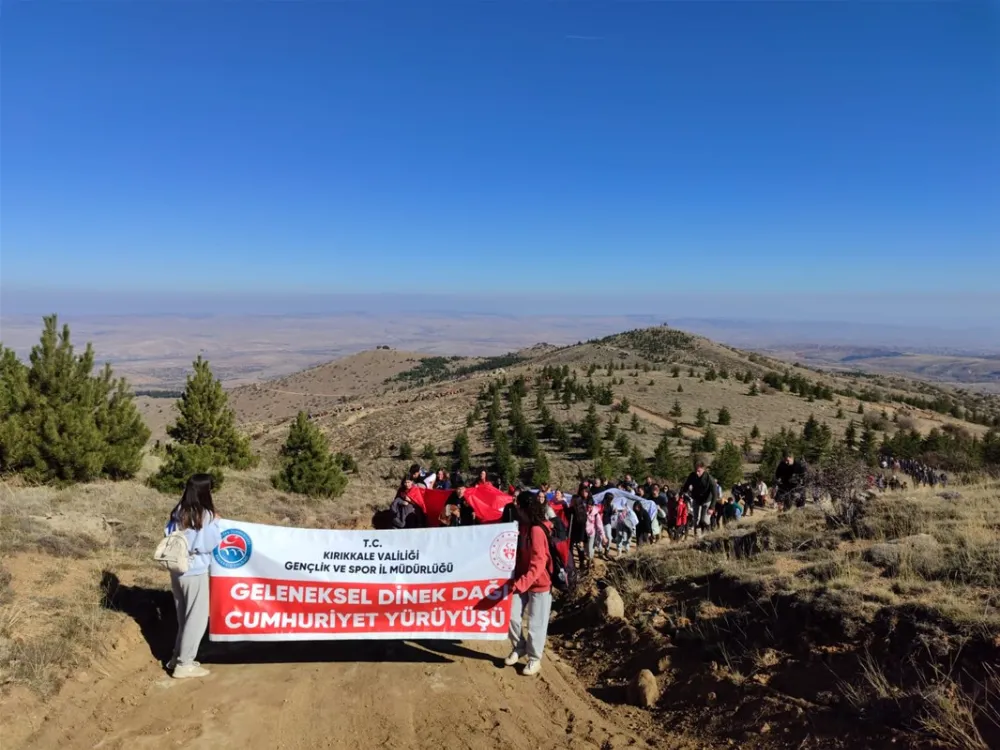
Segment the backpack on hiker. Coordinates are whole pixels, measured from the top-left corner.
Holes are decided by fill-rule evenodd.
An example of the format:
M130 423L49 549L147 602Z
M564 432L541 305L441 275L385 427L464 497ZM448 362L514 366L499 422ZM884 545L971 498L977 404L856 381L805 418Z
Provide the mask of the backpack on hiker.
M577 584L577 574L570 548L569 539L565 532L565 528L560 523L560 527L554 528L551 532L545 527L552 567L551 572L551 579L553 587L564 594L573 592Z
M170 533L159 542L153 554L153 559L172 574L183 574L188 571L191 555L187 540L183 531L178 530Z

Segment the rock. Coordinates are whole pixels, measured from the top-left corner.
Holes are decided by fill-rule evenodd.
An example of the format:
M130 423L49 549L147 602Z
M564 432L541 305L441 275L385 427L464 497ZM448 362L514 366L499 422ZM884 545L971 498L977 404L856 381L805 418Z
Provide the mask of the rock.
M618 591L613 587L608 586L604 591L601 598L601 613L605 620L625 620L625 608L624 603Z
M930 574L941 566L943 561L940 543L931 534L917 534L890 541L874 544L861 555L865 561L894 573L900 572L902 568L906 567L921 575Z
M628 686L627 693L628 703L643 708L651 708L658 702L660 694L659 687L651 670L645 669L637 673Z
M656 668L657 674L662 675L668 672L671 667L672 661L669 653L662 653L657 661Z
M770 732L771 728L770 724L766 722L759 727L759 734L766 734Z

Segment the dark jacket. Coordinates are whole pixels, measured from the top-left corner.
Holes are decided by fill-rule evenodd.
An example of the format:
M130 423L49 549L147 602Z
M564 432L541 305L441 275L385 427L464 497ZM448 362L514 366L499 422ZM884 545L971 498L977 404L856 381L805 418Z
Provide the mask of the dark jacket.
M709 504L718 499L717 486L715 479L711 477L708 471L704 471L700 478L695 471L689 475L682 485L683 492L689 493L696 505L704 505Z
M392 515L392 526L397 529L410 528L421 528L426 526L424 515L422 510L404 497L397 496L390 506L390 511Z
M775 484L777 491L782 492L790 491L798 488L802 485L805 472L805 467L797 460L788 465L783 459L779 464L775 473Z

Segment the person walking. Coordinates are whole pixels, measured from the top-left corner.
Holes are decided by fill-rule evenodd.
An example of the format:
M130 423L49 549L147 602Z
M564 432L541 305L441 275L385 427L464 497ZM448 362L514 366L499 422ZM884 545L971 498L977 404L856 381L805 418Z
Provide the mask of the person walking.
M207 474L196 474L189 479L181 499L172 512L165 529L165 536L181 530L186 541L189 553L188 570L183 573L171 573L171 584L175 605L178 627L172 656L166 666L174 679L206 677L210 674L196 659L199 646L208 626L209 612L209 570L212 553L221 541L221 532L211 493L212 477Z
M504 662L506 666L514 666L526 655L528 660L522 674L526 676L537 675L540 671L552 604L551 581L553 565L550 553L543 505L538 502L534 493L526 490L517 496L517 505L519 529L515 568L513 574L509 634L512 650Z
M704 462L699 460L696 464L695 469L687 478L682 485L682 492L688 494L693 501L690 509L692 524L696 534L701 535L710 524L710 510L720 497L717 493L718 485L708 472Z

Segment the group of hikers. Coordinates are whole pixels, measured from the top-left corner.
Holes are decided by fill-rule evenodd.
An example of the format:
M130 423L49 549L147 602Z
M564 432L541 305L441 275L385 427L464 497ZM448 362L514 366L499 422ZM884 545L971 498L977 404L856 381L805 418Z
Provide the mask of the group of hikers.
M940 472L920 461L913 459L900 459L889 456L883 455L878 463L884 472L892 471L892 475L887 478L881 475L882 480L889 489L906 489L906 483L899 479L898 474L901 472L912 479L916 487L923 485L931 487L935 487L939 484L946 487L948 482L947 473ZM885 486L880 486L880 489L885 489Z
M524 675L540 672L553 586L565 591L575 583L577 570L591 571L596 556L627 555L632 547L653 544L665 537L673 542L738 520L768 503L772 493L762 479L736 484L727 495L701 461L675 490L648 477L641 485L628 474L616 483L599 477L582 481L572 495L545 485L538 488L507 488L510 501L506 504L498 520L519 523L516 564L510 585L512 596L510 635L513 649L506 661L510 666L527 657ZM187 559L183 571L170 570L178 627L173 652L166 669L177 679L204 677L210 673L195 659L209 622L209 572L213 550L221 543L221 529L212 496L212 475L198 474L190 478L164 529L165 536L182 536ZM434 525L448 527L483 523L465 498L469 486L488 485L493 486L485 469L468 485L458 476L443 471L425 472L414 464L404 477L388 512L385 528L419 528ZM782 508L804 503L804 466L789 454L777 468L773 497ZM431 523L410 490L419 487L451 492L435 524Z

